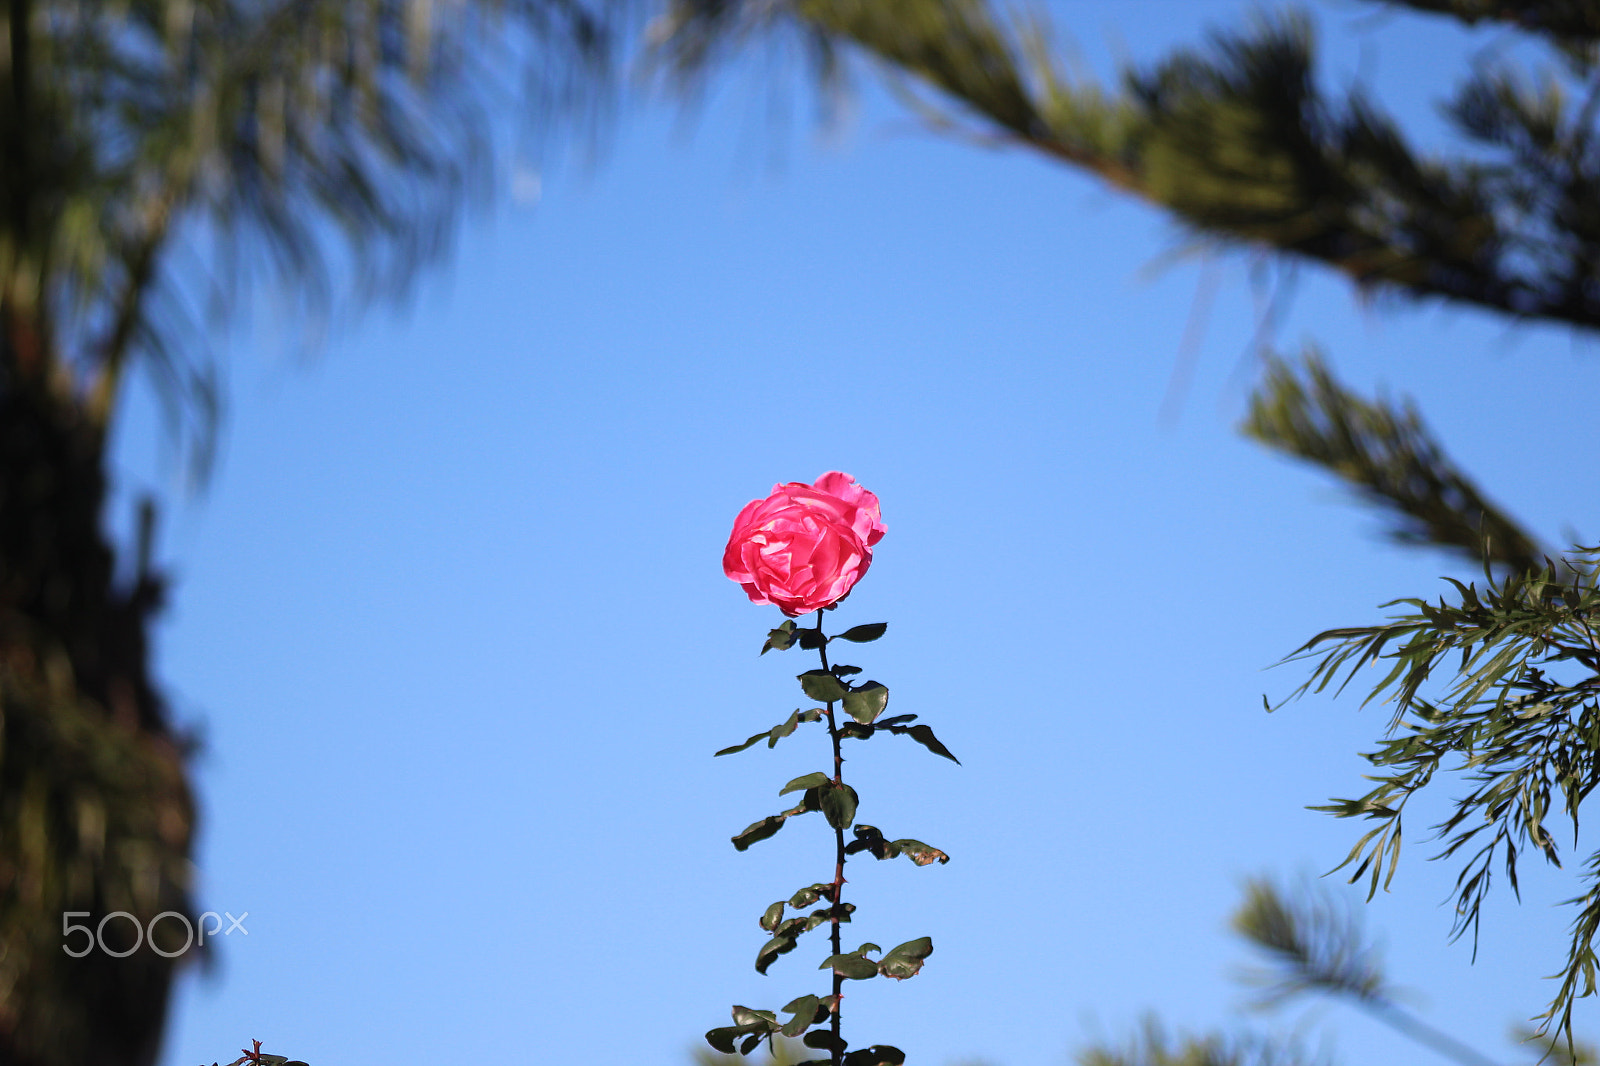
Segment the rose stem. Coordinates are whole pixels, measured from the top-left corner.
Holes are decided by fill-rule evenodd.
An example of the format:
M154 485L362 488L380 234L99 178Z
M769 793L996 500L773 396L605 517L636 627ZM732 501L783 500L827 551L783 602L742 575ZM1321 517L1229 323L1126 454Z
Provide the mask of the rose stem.
M833 956L842 953L841 939L842 889L845 882L844 865L846 861L844 827L835 826L836 867L832 890L831 943ZM843 976L834 971L831 991L835 1001L831 1019L831 1028L835 1039L831 1052L833 1066L842 1066L843 1055L840 1037ZM842 787L842 766L841 735L836 726L833 701L827 701L825 710L834 758L834 787ZM822 668L825 672L830 669L826 652L827 639L822 632L823 610L817 610L817 631Z

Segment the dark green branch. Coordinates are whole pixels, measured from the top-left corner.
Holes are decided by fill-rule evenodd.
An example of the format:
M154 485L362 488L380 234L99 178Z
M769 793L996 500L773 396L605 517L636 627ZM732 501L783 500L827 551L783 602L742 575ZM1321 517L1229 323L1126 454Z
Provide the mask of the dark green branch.
M1249 436L1282 453L1312 463L1338 477L1388 513L1393 522L1388 535L1401 543L1442 547L1478 563L1489 562L1523 574L1543 567L1546 552L1509 516L1489 501L1444 453L1413 407L1367 401L1345 389L1330 373L1315 352L1308 352L1299 367L1276 357L1269 362L1265 380L1252 397L1243 430Z

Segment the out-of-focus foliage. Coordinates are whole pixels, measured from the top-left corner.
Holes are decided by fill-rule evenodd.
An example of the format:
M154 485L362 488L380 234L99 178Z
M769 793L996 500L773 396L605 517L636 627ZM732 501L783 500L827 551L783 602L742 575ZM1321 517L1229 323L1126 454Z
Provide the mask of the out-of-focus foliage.
M1119 189L1153 202L1208 238L1262 246L1334 267L1359 284L1582 326L1600 326L1600 149L1595 140L1596 35L1592 4L1552 3L1505 6L1462 2L1412 5L1473 18L1497 17L1536 29L1561 60L1532 78L1503 62L1473 71L1453 97L1449 110L1467 147L1455 157L1436 158L1412 149L1395 123L1361 93L1330 94L1313 80L1314 41L1308 20L1292 15L1260 18L1249 30L1216 34L1206 48L1178 51L1149 69L1129 69L1114 90L1075 76L1052 53L1051 36L1041 22L979 0L678 0L654 28L662 63L689 81L724 51L759 33L793 32L835 72L840 48L858 49L934 95L923 104L946 122L990 142L1025 146L1091 172Z
M1261 989L1257 1005L1269 1008L1308 992L1350 995L1362 1000L1384 997L1384 972L1374 950L1363 942L1358 917L1325 895L1310 895L1290 903L1269 881L1253 880L1246 886L1246 901L1232 918L1232 929L1260 949L1274 966L1248 972L1245 981Z
M1516 521L1486 499L1473 482L1450 461L1413 406L1365 400L1340 385L1316 353L1312 352L1297 366L1277 357L1269 360L1264 381L1253 397L1243 428L1246 434L1270 447L1333 472L1394 519L1390 536L1402 543L1443 547L1475 563L1487 560L1517 573L1541 567L1544 552Z
M487 108L515 88L537 127L558 108L599 98L609 15L605 0L124 0L7 0L0 29L0 843L0 1061L10 1066L148 1066L157 1057L172 973L190 953L169 942L116 959L97 945L80 959L64 951L66 913L92 928L119 910L145 924L165 910L193 919L189 854L196 820L180 737L149 668L148 628L165 595L165 580L152 566L155 506L146 502L136 556L121 565L102 528L107 438L129 368L142 368L202 457L218 410L205 320L229 316L261 282L272 282L298 309L325 310L344 298L393 294L444 245L465 204L485 190L493 156ZM133 936L120 916L103 931L111 951ZM172 917L157 927L162 939L182 933Z
M98 423L110 417L124 366L140 360L177 411L211 418L217 400L198 320L206 313L227 315L255 281L275 281L289 298L323 311L336 296L392 293L442 248L467 201L486 192L493 159L488 107L495 100L537 110L592 97L608 34L601 0L487 0L449 4L396 0L153 0L110 4L81 0L8 0L7 92L0 93L0 138L6 158L0 196L0 279L9 316L33 318L44 331L36 338ZM206 272L176 268L174 252L196 253Z
M1365 940L1358 915L1325 893L1308 890L1297 894L1284 893L1267 880L1253 879L1246 887L1246 900L1233 917L1232 927L1267 958L1269 966L1244 972L1243 980L1259 989L1256 1006L1269 1009L1308 993L1342 997L1397 1031L1464 1066L1497 1066L1492 1060L1440 1030L1425 1023L1399 1006L1395 991L1389 987L1376 949Z
M1309 1061L1298 1048L1263 1038L1214 1034L1202 1036L1168 1034L1154 1018L1146 1021L1140 1032L1121 1046L1095 1046L1078 1054L1079 1066L1309 1066Z
M693 1051L693 1057L698 1066L793 1066L811 1055L810 1050L800 1045L798 1041L779 1038L768 1043L764 1058L755 1058L732 1054L723 1054L705 1046L698 1046Z
M1260 878L1247 883L1245 901L1234 914L1231 927L1258 951L1267 965L1242 971L1241 980L1259 991L1255 1006L1263 1010L1277 1009L1308 996L1332 997L1356 1007L1409 1039L1464 1066L1496 1066L1495 1061L1400 1007L1396 991L1391 988L1375 948L1366 941L1357 913L1314 885L1288 891ZM1077 1056L1082 1066L1283 1066L1312 1061L1298 1045L1253 1034L1170 1037L1151 1019L1136 1037L1121 1046L1095 1046ZM1539 1062L1555 1061L1570 1066L1593 1066L1594 1050L1582 1042L1551 1041L1523 1027L1512 1034L1518 1044L1532 1045Z

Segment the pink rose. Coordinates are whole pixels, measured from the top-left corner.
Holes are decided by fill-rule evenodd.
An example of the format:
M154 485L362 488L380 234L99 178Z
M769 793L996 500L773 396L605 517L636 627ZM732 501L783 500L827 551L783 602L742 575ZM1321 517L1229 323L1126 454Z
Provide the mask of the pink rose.
M775 486L768 498L750 501L738 514L722 560L727 577L740 583L753 603L778 605L786 615L795 616L830 606L845 597L870 566L873 546L885 535L877 496L856 484L852 475L829 471L811 485L798 482Z

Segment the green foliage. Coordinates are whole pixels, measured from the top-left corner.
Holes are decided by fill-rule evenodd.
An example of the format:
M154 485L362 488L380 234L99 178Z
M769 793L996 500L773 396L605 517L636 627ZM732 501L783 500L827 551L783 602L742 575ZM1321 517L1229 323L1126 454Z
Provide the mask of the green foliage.
M1513 1030L1513 1038L1518 1044L1531 1045L1538 1050L1540 1066L1548 1060L1558 1066L1593 1066L1600 1061L1600 1056L1593 1044L1587 1042L1562 1040L1560 1036L1542 1035L1534 1028L1520 1025Z
M838 830L849 829L854 821L855 813L859 805L859 797L855 790L847 784L831 784L822 791L821 806L825 817L829 825Z
M865 980L878 976L878 965L865 957L865 952L878 950L875 945L868 944L852 953L843 953L830 956L821 963L818 969L828 969L842 977L853 980Z
M843 708L856 722L864 725L872 723L886 708L890 694L887 688L875 681L869 681L862 685L854 687L842 697Z
M1535 571L1541 564L1543 551L1515 522L1485 498L1471 481L1453 465L1409 402L1398 410L1386 403L1363 400L1339 384L1316 352L1307 352L1299 368L1277 357L1269 360L1264 381L1252 397L1243 432L1269 447L1325 468L1356 488L1368 501L1389 511L1396 521L1389 535L1403 544L1442 546L1477 563L1485 558L1514 572Z
M841 700L849 690L845 683L827 669L819 669L806 672L798 676L802 689L807 696L820 702L831 703Z
M1242 1039L1217 1036L1195 1037L1171 1037L1153 1020L1147 1022L1140 1034L1119 1047L1105 1046L1089 1048L1078 1055L1079 1066L1302 1066L1306 1061L1292 1048L1260 1040Z
M875 722L870 718L864 721L846 722L840 731L842 736L857 739L867 739L880 730L894 734L907 735L934 753L959 764L959 760L937 739L930 727L924 724L910 725L918 716L914 714L905 714ZM875 715L881 712L887 702L888 694L886 689L875 689L877 682L867 682L860 690L869 692L870 703L865 699L857 706ZM878 698L877 691L881 690L882 705L872 710Z
M529 115L597 97L573 91L600 73L608 51L605 6L576 0L488 0L459 7L390 0L166 0L137 4L80 4L60 0L15 0L9 5L8 90L0 96L0 143L7 144L7 183L0 197L0 298L51 325L38 333L62 344L48 356L69 379L95 424L108 421L125 365L140 360L177 414L194 413L208 430L218 403L204 343L169 260L183 225L202 222L215 237L219 259L200 282L212 314L229 312L259 278L325 312L339 289L330 262L349 257L355 298L401 292L417 267L441 253L467 201L484 196L493 164L491 123L482 103L506 75L523 74ZM510 37L521 47L495 50Z
M896 946L883 956L878 965L878 970L883 976L897 980L904 980L919 973L926 959L933 951L932 940L927 937L921 937Z
M855 840L844 848L847 855L865 851L881 861L904 855L920 866L936 862L941 864L949 862L949 856L940 850L917 840L906 838L888 842L876 827L860 823L853 828Z
M802 39L821 75L838 80L846 44L873 58L933 123L995 143L1024 145L1156 204L1214 241L1257 245L1331 266L1360 284L1416 297L1439 297L1515 315L1591 327L1600 325L1600 152L1594 151L1595 113L1588 85L1595 61L1594 17L1589 5L1560 0L1510 7L1453 0L1411 5L1464 19L1503 18L1536 31L1562 60L1542 87L1530 88L1505 59L1480 65L1457 93L1449 111L1469 147L1443 159L1414 150L1393 121L1358 91L1329 94L1314 81L1315 44L1308 20L1294 15L1258 18L1247 31L1215 34L1204 48L1179 50L1150 68L1125 70L1120 90L1107 90L1067 71L1041 24L983 0L901 0L891 5L860 0L678 0L652 30L661 64L690 86L721 53L755 36L788 31Z
M1264 1039L1248 1037L1227 1037L1219 1035L1172 1037L1154 1019L1146 1020L1140 1033L1121 1046L1104 1045L1090 1048L1078 1055L1079 1066L1309 1066L1309 1060L1294 1046Z
M924 724L917 724L905 730L906 734L935 754L948 759L959 764L959 760L937 739L930 728ZM891 728L890 732L897 732L899 729Z
M823 787L829 785L831 780L827 774L819 771L804 775L792 780L779 791L780 796L795 791L800 791Z
M1453 813L1431 833L1446 844L1441 859L1475 845L1457 880L1455 936L1477 931L1496 862L1502 864L1513 892L1518 892L1517 862L1530 847L1558 867L1560 848L1546 821L1558 810L1571 821L1574 848L1578 839L1579 807L1600 780L1600 549L1577 549L1563 561L1535 573L1486 578L1483 588L1449 579L1455 594L1432 603L1417 598L1393 601L1411 608L1382 625L1329 630L1311 639L1292 658L1315 661L1311 675L1293 696L1334 686L1341 692L1366 665L1388 664L1364 702L1383 697L1395 706L1389 735L1366 757L1377 769L1373 788L1360 798L1340 799L1314 809L1376 823L1355 845L1340 867L1355 866L1351 881L1369 875L1369 895L1393 878L1400 854L1404 808L1409 798L1439 777L1459 776L1467 791L1453 800ZM1565 903L1578 907L1557 994L1540 1020L1570 1034L1573 1000L1595 993L1594 937L1600 929L1600 851L1585 862L1582 893Z
M1243 979L1261 990L1256 1006L1268 1009L1310 992L1341 997L1399 1033L1464 1066L1498 1066L1492 1060L1444 1032L1424 1022L1399 1006L1397 993L1388 986L1375 948L1366 942L1356 913L1321 892L1304 892L1291 899L1264 879L1249 882L1246 901L1233 916L1232 927L1267 957L1270 967L1246 972ZM1578 1044L1566 1042L1567 1057L1578 1054Z
M820 809L835 838L835 880L813 883L766 907L757 923L770 938L758 949L754 967L764 976L773 962L797 948L800 936L827 925L831 950L818 968L831 973L832 995L802 995L783 1009L793 1017L779 1023L776 1013L734 1006L733 1025L714 1028L705 1034L709 1044L722 1053L746 1055L780 1037L802 1037L803 1046L828 1052L829 1059L808 1061L804 1066L901 1066L905 1054L890 1045L876 1045L852 1051L839 1033L839 1008L844 980L864 981L882 975L900 981L916 975L933 950L931 939L925 936L901 944L876 960L882 949L870 942L849 953L841 948L841 927L851 922L856 906L842 898L847 857L867 851L879 860L904 855L920 866L949 862L947 853L910 837L888 842L876 827L854 823L861 800L855 788L843 781L841 743L845 738L868 740L879 730L909 734L937 754L954 759L926 726L911 726L917 715L902 715L877 722L888 703L888 689L877 681L851 682L861 668L828 663L827 646L839 638L862 644L881 638L888 627L882 623L855 626L832 638L822 633L820 613L816 628L797 628L791 619L769 632L761 653L799 645L819 652L821 666L797 676L806 695L823 703L824 708L793 712L785 722L715 754L722 755L746 750L764 738L770 747L804 721L822 720L826 724L834 756L834 775L819 770L789 780L778 794L802 793L798 806L757 821L732 838L737 851L775 835L790 817ZM853 829L853 840L847 845L844 831ZM842 722L836 710L849 714Z
M1233 916L1232 927L1266 958L1266 967L1242 971L1240 979L1260 990L1255 1007L1270 1010L1311 994L1339 998L1416 1043L1463 1066L1500 1066L1497 1062L1400 1007L1400 996L1388 984L1376 951L1362 933L1358 912L1315 885L1290 892L1257 878L1246 885L1246 899ZM1121 1047L1098 1047L1078 1056L1084 1066L1296 1066L1309 1061L1297 1045L1248 1033L1239 1035L1171 1038L1151 1019L1136 1038ZM1543 1037L1524 1027L1513 1033L1518 1044L1534 1044L1540 1064L1552 1059L1567 1066L1593 1066L1593 1049L1584 1044Z
M1257 946L1274 964L1273 969L1250 971L1244 979L1262 990L1257 1006L1271 1007L1310 991L1347 995L1366 1002L1387 997L1382 968L1373 949L1364 943L1356 915L1323 895L1292 903L1266 880L1252 879L1246 885L1246 900L1230 921L1233 930Z
M779 831L788 818L821 809L822 787L807 787L804 791L801 803L791 809L762 819L752 824L731 839L737 850L744 851L752 844L771 837Z
M900 1049L887 1045L874 1045L867 1048L860 1049L845 1056L843 1066L902 1066L905 1060L905 1054Z
M769 650L785 651L795 643L796 622L789 618L778 627L770 631L760 653L764 655Z
M1469 25L1498 21L1530 32L1543 34L1556 43L1565 43L1577 48L1587 45L1591 50L1600 38L1600 10L1584 0L1520 0L1514 6L1495 0L1386 0L1390 3L1423 11L1449 14ZM1594 62L1591 51L1588 62Z
M799 723L821 721L823 711L814 708L806 710L797 709L783 722L767 731L753 735L743 742L720 750L713 754L720 756L740 752L763 740L767 741L769 749L775 747L777 741L793 733Z

